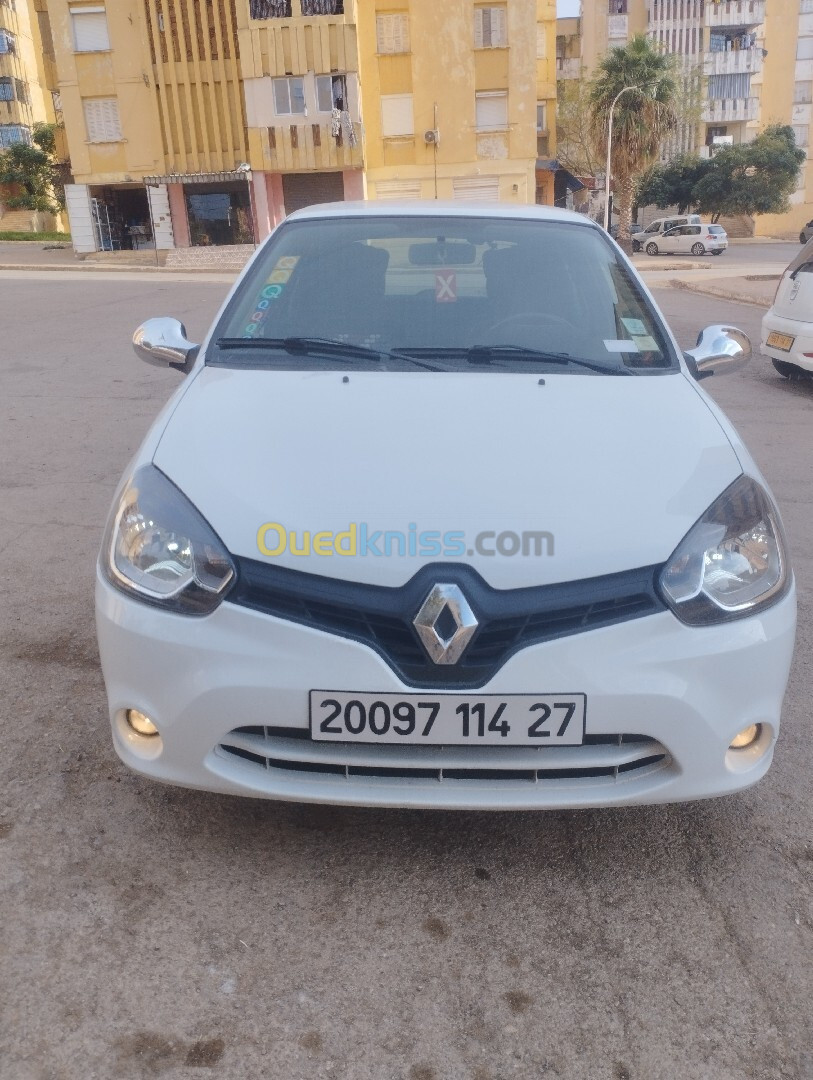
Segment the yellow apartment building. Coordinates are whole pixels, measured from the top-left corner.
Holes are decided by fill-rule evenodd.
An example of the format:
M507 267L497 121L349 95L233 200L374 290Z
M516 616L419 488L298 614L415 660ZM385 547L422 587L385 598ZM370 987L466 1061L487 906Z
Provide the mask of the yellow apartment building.
M202 0L49 0L62 104L75 183L66 189L74 243L78 250L242 244L261 238L290 212L311 202L366 198L449 198L551 203L565 180L555 161L555 0L505 0L501 3L453 0Z
M0 151L15 143L31 144L33 125L39 122L53 123L56 119L52 91L56 89L56 79L53 67L48 16L43 0L0 0ZM0 231L24 231L55 227L55 220L50 216L23 210L4 210L2 195L0 190Z
M493 5L461 0L346 0L342 3L329 0L244 0L237 9L253 174L265 172L269 219L273 223L305 203L330 198L410 199L418 198L495 199L520 202L553 201L554 192L555 0L511 0Z
M764 48L764 60L759 73L752 80L759 108L757 125L752 125L753 132L773 123L792 124L797 145L805 149L808 159L804 166L797 191L791 196L791 209L788 214L759 216L755 220L756 235L796 237L804 225L813 218L813 164L810 141L813 104L813 0L767 0L764 21L758 43L761 55Z

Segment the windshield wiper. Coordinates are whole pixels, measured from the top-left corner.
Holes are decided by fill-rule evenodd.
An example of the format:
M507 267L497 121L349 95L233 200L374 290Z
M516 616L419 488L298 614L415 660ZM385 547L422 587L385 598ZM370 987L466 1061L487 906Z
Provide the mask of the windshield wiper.
M539 362L577 366L608 375L631 375L635 373L624 367L613 367L570 355L566 353L545 351L511 344L487 345L474 346L464 351L468 363L488 365L495 359L504 359L521 362Z
M281 338L221 338L216 341L217 347L228 350L239 350L260 351L279 350L294 355L344 360L362 359L378 363L383 359L390 359L409 362L426 370L443 370L407 354L374 349L341 340L321 337L307 337L300 336Z

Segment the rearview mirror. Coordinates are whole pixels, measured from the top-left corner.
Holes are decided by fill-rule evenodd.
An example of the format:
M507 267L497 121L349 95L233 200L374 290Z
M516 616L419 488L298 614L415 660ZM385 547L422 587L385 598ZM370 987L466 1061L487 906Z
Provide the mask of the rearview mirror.
M720 324L707 327L699 333L696 347L683 353L688 365L695 378L699 380L715 374L731 373L744 367L750 361L752 350L750 340L743 332L736 328Z
M189 373L201 346L187 340L185 327L177 319L166 317L149 319L139 326L133 336L133 346L137 356L153 366L170 367L185 373Z

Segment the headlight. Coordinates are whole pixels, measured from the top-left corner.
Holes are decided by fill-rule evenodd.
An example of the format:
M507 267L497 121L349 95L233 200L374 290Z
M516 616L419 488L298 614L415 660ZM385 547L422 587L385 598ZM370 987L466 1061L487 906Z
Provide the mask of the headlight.
M769 496L755 480L743 475L724 491L689 532L670 558L660 576L660 587L669 606L684 623L697 626L713 624L749 615L780 598L788 588L790 579L785 542L777 512Z
M235 578L234 566L222 542L188 499L153 465L138 470L125 487L113 509L102 547L101 564L108 581L128 594L171 611L193 615L207 615L220 604Z

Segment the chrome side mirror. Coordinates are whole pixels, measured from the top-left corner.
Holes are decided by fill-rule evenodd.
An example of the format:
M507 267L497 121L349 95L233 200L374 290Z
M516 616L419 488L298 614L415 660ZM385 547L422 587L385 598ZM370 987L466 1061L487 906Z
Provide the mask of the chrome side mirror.
M169 367L189 373L201 346L191 342L186 338L186 328L175 318L161 317L148 320L139 326L133 336L132 343L137 356L153 366Z
M717 324L705 328L699 334L696 347L683 353L688 365L695 378L699 380L715 374L731 373L744 367L751 358L752 350L749 338L737 328Z

